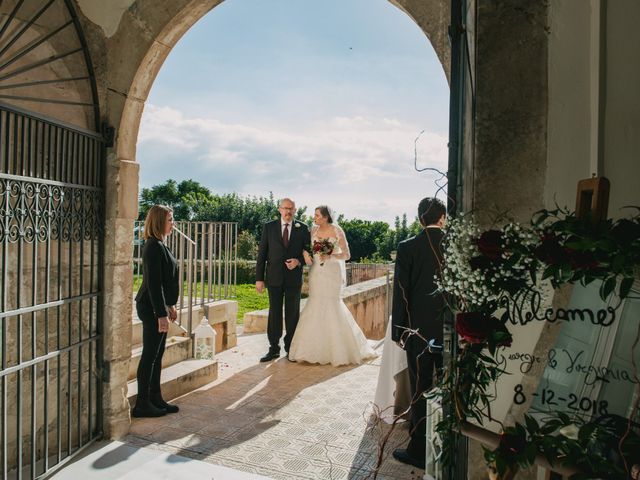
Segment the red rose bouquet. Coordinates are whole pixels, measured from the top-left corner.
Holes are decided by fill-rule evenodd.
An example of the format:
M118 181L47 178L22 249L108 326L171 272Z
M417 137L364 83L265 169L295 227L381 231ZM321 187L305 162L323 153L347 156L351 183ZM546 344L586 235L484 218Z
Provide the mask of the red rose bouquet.
M319 240L314 240L312 248L313 254L324 255L330 255L333 251L335 247L335 243L328 239L323 239ZM321 262L320 265L324 265L324 262Z

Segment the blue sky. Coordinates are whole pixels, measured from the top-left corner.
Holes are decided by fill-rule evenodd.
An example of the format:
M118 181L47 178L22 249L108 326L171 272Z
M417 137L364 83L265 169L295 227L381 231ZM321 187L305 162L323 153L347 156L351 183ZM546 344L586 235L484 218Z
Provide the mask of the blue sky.
M172 51L156 79L143 115L137 151L142 186L151 186L172 178L178 181L191 177L218 193L237 192L244 195L288 196L310 209L325 202L347 217L389 221L406 211L412 217L419 199L435 192L434 174L414 171L414 139L424 130L417 145L419 166L446 169L449 92L444 72L426 36L408 16L385 0L226 0L191 28Z

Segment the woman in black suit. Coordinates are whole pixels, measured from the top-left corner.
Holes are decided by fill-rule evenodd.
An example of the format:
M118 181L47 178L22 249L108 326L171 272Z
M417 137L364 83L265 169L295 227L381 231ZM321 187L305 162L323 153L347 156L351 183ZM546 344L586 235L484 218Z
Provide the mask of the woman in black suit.
M169 404L162 398L160 387L161 366L169 323L177 318L176 304L179 292L179 279L176 261L163 240L171 233L173 226L173 213L169 207L155 204L149 211L145 220L144 235L145 242L142 253L143 265L143 281L135 299L137 313L143 324L143 349L137 372L138 392L136 404L132 412L133 417L156 417L179 411L178 406Z

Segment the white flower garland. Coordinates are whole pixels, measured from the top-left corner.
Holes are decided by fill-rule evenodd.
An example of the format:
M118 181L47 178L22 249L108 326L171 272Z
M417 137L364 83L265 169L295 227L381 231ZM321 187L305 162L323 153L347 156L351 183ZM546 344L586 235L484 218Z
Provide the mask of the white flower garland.
M511 281L534 283L529 277L529 268L534 260L529 255L520 255L509 262L514 252L526 250L536 244L536 237L532 231L515 222L507 223L502 229L501 257L502 261L495 264L495 268L484 269L472 267L471 258L483 256L477 244L482 232L472 215L462 215L448 220L444 228L444 240L443 249L444 263L441 275L435 279L440 290L453 296L457 301L459 310L470 312L477 311L486 311L495 305L504 292L503 288L499 286Z

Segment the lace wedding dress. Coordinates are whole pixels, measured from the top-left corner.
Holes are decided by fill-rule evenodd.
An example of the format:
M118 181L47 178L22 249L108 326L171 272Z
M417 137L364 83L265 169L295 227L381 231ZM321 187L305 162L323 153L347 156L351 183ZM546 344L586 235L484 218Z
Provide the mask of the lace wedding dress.
M314 255L309 274L309 297L302 311L289 352L289 359L313 363L338 365L359 364L365 359L377 356L369 345L366 338L339 295L344 281L344 262L350 258L349 248L342 228L333 225L335 235L329 239L336 245L332 254L321 263L319 255ZM312 242L317 239L317 227L312 230Z

